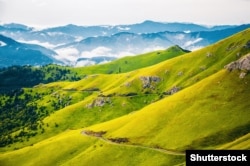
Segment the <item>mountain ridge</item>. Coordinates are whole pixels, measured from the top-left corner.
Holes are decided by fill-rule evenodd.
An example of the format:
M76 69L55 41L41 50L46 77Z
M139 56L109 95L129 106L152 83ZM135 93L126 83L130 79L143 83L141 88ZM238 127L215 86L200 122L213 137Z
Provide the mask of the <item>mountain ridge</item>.
M10 38L0 35L0 41L5 44L0 46L0 56L1 60L0 67L5 67L15 65L45 65L45 64L57 62L54 56L57 55L54 51L48 49L38 45L21 43L14 40Z
M90 37L76 42L70 43L56 47L55 50L60 52L68 49L72 50L72 51L72 55L77 56L81 55L82 56L100 56L107 55L113 57L121 57L127 54L130 55L142 53L147 52L147 50L151 50L167 48L173 45L178 45L183 48L189 50L194 50L216 42L233 34L241 31L245 29L250 27L250 25L244 25L234 28L230 28L225 30L194 32L187 33L183 32L171 32L167 31L154 33L140 34L133 33L129 32L121 32L108 36L104 36ZM74 49L76 53L73 53Z
M227 37L248 27L250 27L250 25L226 25L210 27L191 23L166 23L150 21L143 21L145 22L130 25L98 26L80 26L71 24L63 26L41 29L37 29L24 25L12 23L12 24L1 25L0 30L0 34L4 35L22 43L37 44L55 51L58 55L56 56L57 60L66 65L74 66L80 59L85 58L99 57L103 56L113 58L118 58L129 55L134 55L161 49L165 49L173 45L178 45L187 50L195 50L216 42L221 39ZM86 64L98 63L97 61Z

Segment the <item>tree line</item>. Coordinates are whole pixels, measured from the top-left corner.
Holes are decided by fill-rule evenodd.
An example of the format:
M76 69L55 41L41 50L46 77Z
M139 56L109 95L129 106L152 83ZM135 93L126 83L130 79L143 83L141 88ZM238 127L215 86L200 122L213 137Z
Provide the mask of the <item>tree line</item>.
M13 90L24 87L32 87L41 83L47 83L59 81L66 81L64 80L72 81L76 81L82 79L77 75L78 74L73 72L69 69L65 67L56 65L47 65L39 67L35 67L27 65L25 66L13 66L5 68L0 68L0 93L6 93L12 90Z

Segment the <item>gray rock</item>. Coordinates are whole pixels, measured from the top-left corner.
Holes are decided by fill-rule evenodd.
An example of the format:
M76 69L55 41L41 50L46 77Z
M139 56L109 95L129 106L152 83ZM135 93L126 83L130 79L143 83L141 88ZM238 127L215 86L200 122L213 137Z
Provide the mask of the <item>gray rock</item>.
M229 64L224 67L229 71L233 71L238 69L239 70L250 71L250 54L247 54L247 55L243 57L236 61L232 62Z
M239 78L243 79L246 75L248 73L242 72L239 77Z
M168 91L163 94L169 95L172 95L178 92L181 88L176 86L175 86Z
M141 76L140 79L142 81L142 85L144 89L147 88L151 88L154 86L151 84L156 83L157 83L161 81L161 78L157 76Z
M107 103L111 104L112 102L110 98L108 97L98 97L91 103L86 105L86 108L101 107L102 107Z

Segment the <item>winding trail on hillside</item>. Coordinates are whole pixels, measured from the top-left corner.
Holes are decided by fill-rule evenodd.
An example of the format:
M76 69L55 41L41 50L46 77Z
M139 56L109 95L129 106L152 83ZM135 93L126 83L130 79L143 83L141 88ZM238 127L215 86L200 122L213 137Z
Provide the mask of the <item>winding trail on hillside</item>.
M81 134L89 137L93 137L101 140L107 143L115 145L130 147L137 147L145 149L153 150L156 151L170 155L174 155L185 156L185 152L181 152L177 151L164 149L160 148L150 147L138 144L128 144L115 142L101 136L97 136L90 134L86 131L82 131Z

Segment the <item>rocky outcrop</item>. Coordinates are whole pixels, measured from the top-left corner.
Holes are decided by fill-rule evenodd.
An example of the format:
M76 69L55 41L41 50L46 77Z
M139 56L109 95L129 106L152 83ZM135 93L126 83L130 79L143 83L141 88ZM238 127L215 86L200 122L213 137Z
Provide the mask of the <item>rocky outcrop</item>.
M100 97L96 98L92 103L86 105L86 108L101 107L102 107L106 104L108 103L111 104L112 103L110 98L108 97Z
M169 90L169 91L163 93L166 95L172 95L178 92L181 88L176 86L174 86L174 87Z
M82 134L84 134L97 137L104 137L102 136L108 132L105 131L99 131L95 132L95 131L88 130L86 131L82 131Z
M247 54L247 55L243 57L238 60L231 63L225 66L226 69L230 71L233 71L237 69L240 70L245 70L250 71L250 54Z
M226 68L226 69L231 72L232 71L237 70L241 70L240 78L244 78L246 75L248 71L249 73L250 69L250 54L247 54L247 55L243 57L236 61L232 62L224 67Z
M141 76L140 79L142 82L142 86L144 89L147 88L154 88L154 84L160 82L161 80L161 78L157 76Z

